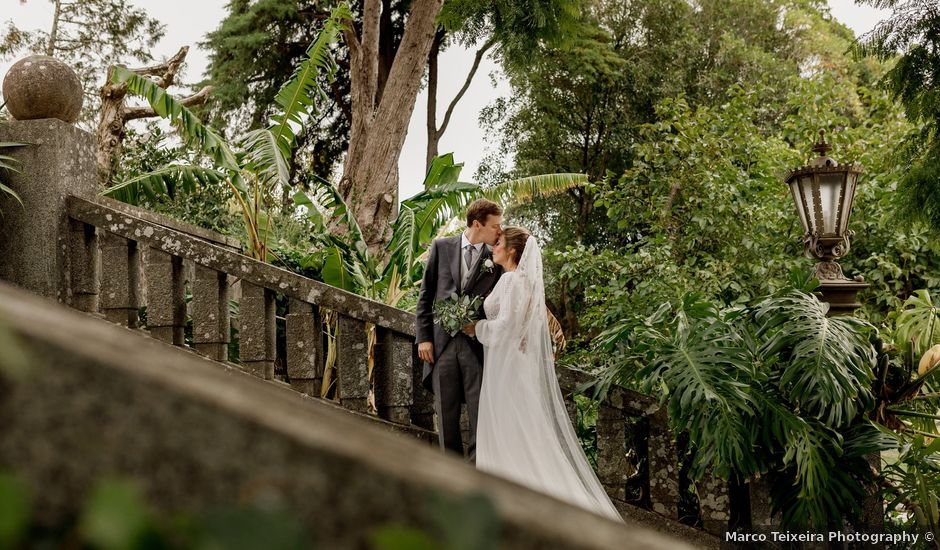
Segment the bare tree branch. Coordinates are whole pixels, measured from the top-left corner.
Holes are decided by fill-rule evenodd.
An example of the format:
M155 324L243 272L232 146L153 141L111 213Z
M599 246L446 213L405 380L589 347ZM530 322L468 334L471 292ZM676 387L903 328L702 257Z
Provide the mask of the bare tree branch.
M205 86L197 93L177 100L181 105L188 108L194 106L203 104L207 102L213 89L211 86ZM156 112L149 106L143 106L141 107L130 107L126 108L123 118L125 122L132 120L143 118L149 118L158 116Z
M460 101L468 89L473 79L486 52L494 45L496 41L495 37L492 37L477 51L470 71L462 87L449 105L438 133L438 139L445 132L457 103Z

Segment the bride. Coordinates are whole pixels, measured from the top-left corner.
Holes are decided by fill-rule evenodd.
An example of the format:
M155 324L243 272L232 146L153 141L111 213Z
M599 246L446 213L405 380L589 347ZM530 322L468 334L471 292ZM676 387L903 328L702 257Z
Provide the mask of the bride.
M483 304L487 319L463 327L465 333L478 339L484 345L484 367L478 414L476 464L478 468L618 521L622 519L588 463L569 419L555 374L552 344L547 324L541 251L535 239L523 228L509 227L502 232L493 251L493 261L504 268L505 272Z

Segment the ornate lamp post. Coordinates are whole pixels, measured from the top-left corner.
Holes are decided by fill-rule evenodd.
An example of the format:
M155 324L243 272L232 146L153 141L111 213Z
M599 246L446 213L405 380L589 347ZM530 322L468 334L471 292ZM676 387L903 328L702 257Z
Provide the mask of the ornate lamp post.
M824 298L830 305L830 315L849 314L861 305L856 300L859 291L869 287L859 275L852 280L844 276L841 266L835 261L847 254L850 248L850 239L855 233L848 228L858 177L863 168L858 163L841 166L827 154L832 148L825 140L824 130L820 130L820 137L812 149L820 155L806 166L791 171L785 176L804 229L805 255L819 260L814 269Z

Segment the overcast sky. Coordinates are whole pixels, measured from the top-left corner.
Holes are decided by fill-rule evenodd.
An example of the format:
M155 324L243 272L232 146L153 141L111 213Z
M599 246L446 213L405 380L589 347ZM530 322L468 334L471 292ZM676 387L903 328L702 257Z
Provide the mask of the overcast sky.
M153 53L158 60L168 58L183 45L190 45L187 68L183 75L182 82L199 81L208 63L207 53L198 46L206 33L216 28L224 17L227 0L131 0L130 3L147 9L151 16L166 24L166 34ZM478 123L479 111L498 97L509 93L509 86L501 79L498 67L488 57L482 64L474 81L455 111L449 126L440 144L440 153L454 152L456 161L466 163L461 179L469 182L486 152L486 137ZM425 116L427 96L423 91L418 97L400 162L400 196L405 199L419 191L423 180L426 144ZM438 109L439 121L450 101L463 83L473 60L473 51L453 48L444 53L441 60ZM29 0L23 5L20 0L0 0L0 24L10 19L19 27L29 29L49 26L52 16L52 4L44 0ZM890 12L855 5L854 0L829 0L832 14L859 34L866 32ZM0 63L0 76L5 75L10 63Z

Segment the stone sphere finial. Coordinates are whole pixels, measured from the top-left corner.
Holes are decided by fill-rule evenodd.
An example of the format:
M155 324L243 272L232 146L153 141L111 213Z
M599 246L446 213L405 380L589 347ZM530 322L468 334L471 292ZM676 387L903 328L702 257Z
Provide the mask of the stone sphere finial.
M28 120L48 118L55 118L70 123L76 122L80 114L83 102L83 88L77 75L68 65L52 57L41 55L33 55L20 60L11 67L4 78L2 88L4 100L11 115L18 120Z

